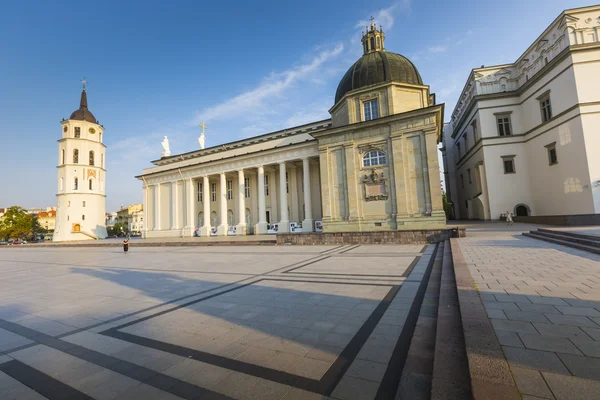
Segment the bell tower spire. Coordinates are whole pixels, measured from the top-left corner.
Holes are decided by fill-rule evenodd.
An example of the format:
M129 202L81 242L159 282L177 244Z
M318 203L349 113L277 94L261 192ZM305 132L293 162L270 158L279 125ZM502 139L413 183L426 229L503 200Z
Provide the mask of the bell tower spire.
M370 26L366 27L366 32L362 36L362 40L364 55L378 51L385 51L384 43L385 35L380 24L379 31L374 22L374 17L371 17L371 22Z
M81 97L80 102L80 109L87 109L88 107L87 103L86 86L87 82L85 78L85 76L81 81L83 86L82 89Z

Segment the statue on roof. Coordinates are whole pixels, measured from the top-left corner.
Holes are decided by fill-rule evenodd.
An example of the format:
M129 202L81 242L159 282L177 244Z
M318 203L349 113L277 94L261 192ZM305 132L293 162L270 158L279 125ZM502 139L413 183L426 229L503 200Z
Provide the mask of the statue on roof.
M205 136L204 131L206 127L204 124L204 122L202 122L202 124L197 126L202 127L202 131L199 138L197 139L201 150L205 148Z
M164 138L161 144L163 148L163 152L161 153L161 157L167 157L171 156L171 154L169 146L169 142L167 136L164 136Z

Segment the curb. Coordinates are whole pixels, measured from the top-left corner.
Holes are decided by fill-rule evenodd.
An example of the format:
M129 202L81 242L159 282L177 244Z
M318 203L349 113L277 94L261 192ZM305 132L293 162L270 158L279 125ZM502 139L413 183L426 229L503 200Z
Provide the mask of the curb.
M519 392L501 347L486 312L460 249L457 239L452 238L451 242L452 258L456 280L456 286L465 341L473 399L480 400L492 400L496 399L517 400L521 399Z

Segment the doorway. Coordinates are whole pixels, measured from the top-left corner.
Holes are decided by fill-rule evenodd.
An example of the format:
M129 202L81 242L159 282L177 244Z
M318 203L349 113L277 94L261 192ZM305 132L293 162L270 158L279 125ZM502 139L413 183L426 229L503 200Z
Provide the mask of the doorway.
M516 216L529 216L529 209L526 205L522 204L516 206L515 211Z

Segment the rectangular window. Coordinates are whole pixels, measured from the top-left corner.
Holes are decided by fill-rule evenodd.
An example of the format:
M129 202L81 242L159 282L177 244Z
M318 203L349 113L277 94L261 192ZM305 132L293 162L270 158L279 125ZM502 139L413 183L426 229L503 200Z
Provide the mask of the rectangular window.
M545 146L547 148L549 165L554 165L558 163L557 156L556 148L556 144L555 142Z
M286 170L286 193L289 193L288 175L288 173Z
M497 115L497 124L498 132L499 136L507 136L512 135L511 128L511 126L510 115L505 114L503 115Z
M464 137L464 142L465 152L467 151L469 147L468 144L468 132L465 132Z
M471 125L472 127L473 135L474 137L474 141L477 142L479 138L477 128L477 122L478 121L474 120Z
M232 187L233 189L233 184L232 180L227 180L227 198L228 200L232 200L233 198L233 192Z
M211 200L212 202L216 202L216 196L217 198L216 191L216 183L212 183L211 186Z
M461 157L461 147L460 143L458 143L456 144L457 148L457 159L460 159Z
M202 202L203 200L203 183L199 182L197 184L197 188L198 202Z
M473 183L472 182L471 175L471 170L469 169L467 169L468 177L469 184Z
M512 156L502 156L504 171L505 174L517 173L516 172L514 160L515 155L510 155Z
M552 117L552 113L550 97L549 93L539 98L539 99L541 111L542 122L544 122L549 121Z
M464 176L462 173L460 176L461 184L461 188L464 188Z
M378 100L373 100L364 103L364 120L367 121L373 120L379 118L379 115Z
M75 138L80 138L80 127L75 127L74 132L75 137L74 135Z
M245 198L250 198L250 178L245 178L244 181L244 186Z
M268 175L264 175L264 186L265 196L268 196L269 194L269 182Z

